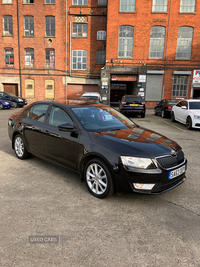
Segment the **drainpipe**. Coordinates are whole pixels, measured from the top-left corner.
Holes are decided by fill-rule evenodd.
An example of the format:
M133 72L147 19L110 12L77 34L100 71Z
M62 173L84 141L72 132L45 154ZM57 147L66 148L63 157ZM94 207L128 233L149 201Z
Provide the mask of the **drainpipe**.
M70 27L69 31L70 37L70 45L69 58L69 76L71 76L71 20L70 23Z
M19 68L20 84L20 90L19 94L22 98L22 84L21 69L21 60L20 45L20 39L19 24L19 5L18 0L17 1L17 19L18 35L18 45L19 61Z
M168 41L169 26L170 20L171 6L171 0L170 0L169 9L168 25L167 34L166 47L165 56L164 71L163 83L164 83L162 92L161 93L161 98L162 100L164 96L165 82L165 77L166 67L167 55Z
M68 16L67 15L67 0L66 1L65 16L65 102L67 99L67 20Z

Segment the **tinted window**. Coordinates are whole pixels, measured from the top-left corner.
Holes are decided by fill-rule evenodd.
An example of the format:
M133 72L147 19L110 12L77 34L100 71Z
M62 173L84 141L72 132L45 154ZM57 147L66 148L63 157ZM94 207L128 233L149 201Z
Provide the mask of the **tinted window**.
M92 132L99 132L111 130L124 129L133 128L135 125L132 121L128 119L120 113L117 111L113 109L108 107L102 108L83 106L85 107L71 107L71 109L85 129Z
M125 100L127 102L131 102L136 101L134 102L138 101L136 102L142 102L143 101L141 97L126 97Z
M40 122L44 122L45 116L49 105L45 104L38 104L33 106L27 110L26 111L26 117L31 119L36 120Z
M53 106L51 110L50 116L49 119L49 124L57 127L59 125L68 123L72 125L73 125L73 122L69 116L65 111L58 107Z
M189 109L200 109L200 101L196 102L189 102Z

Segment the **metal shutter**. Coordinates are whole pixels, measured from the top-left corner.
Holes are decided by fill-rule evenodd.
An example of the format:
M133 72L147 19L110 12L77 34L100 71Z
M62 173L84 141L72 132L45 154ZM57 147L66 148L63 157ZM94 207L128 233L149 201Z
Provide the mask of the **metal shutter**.
M162 85L163 75L147 75L146 95L145 100L146 101L160 101L161 99Z

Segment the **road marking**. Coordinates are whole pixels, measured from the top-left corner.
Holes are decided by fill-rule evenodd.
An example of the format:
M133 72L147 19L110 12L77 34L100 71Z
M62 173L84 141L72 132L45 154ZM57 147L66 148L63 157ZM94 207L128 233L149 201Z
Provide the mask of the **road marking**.
M188 132L180 128L165 121L163 119L157 118L159 120L165 123L170 125L171 126L180 130L184 132ZM155 118L155 116L149 114L149 116L152 116L150 117Z

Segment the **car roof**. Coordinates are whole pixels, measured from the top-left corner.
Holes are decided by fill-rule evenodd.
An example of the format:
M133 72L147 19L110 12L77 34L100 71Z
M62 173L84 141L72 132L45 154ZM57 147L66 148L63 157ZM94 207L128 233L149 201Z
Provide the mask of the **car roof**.
M53 101L53 100L51 101L37 101L30 104L29 106L31 106L35 104L57 104L61 106L63 105L67 107L68 106L81 106L79 107L84 106L107 106L99 103L97 103L93 101L75 100L67 100L66 103L62 103L57 101Z

